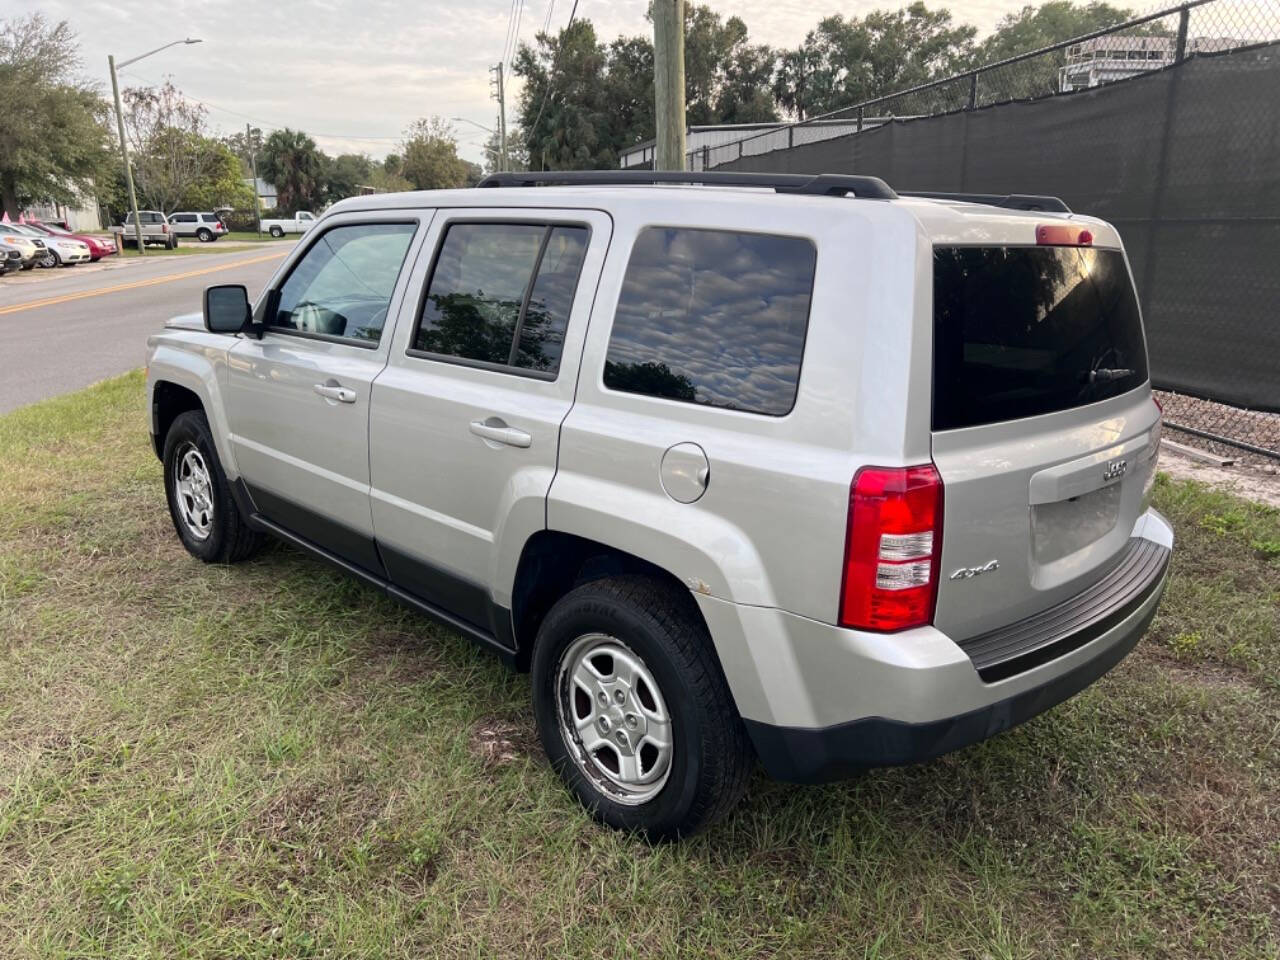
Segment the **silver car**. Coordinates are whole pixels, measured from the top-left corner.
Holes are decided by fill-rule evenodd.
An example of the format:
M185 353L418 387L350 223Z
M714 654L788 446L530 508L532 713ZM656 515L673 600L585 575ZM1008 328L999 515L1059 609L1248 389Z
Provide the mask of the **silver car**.
M212 212L201 212L179 211L169 215L168 220L174 234L183 237L193 237L202 242L213 242L228 233L225 224Z
M1173 531L1149 505L1161 435L1137 297L1117 230L1047 197L907 197L871 177L595 172L494 175L482 189L364 196L337 203L288 256L255 305L240 286L209 287L202 313L177 318L148 340L149 423L178 537L195 558L225 564L249 557L267 533L321 557L532 673L533 714L551 764L594 818L657 839L686 835L718 819L738 801L757 758L773 777L812 783L870 767L923 761L998 733L1053 706L1102 676L1133 648L1154 616L1167 579Z

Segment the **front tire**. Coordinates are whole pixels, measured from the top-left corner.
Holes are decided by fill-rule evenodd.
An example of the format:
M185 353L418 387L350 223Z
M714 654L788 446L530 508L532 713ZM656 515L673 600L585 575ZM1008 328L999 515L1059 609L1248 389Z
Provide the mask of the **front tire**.
M231 488L220 463L206 417L202 411L186 411L175 419L164 439L164 469L166 496L175 530L187 551L206 563L234 563L248 558L259 549L264 539L262 535L250 528L232 496Z
M536 719L542 743L553 766L582 805L601 823L661 841L687 836L723 817L741 799L753 763L748 738L694 601L683 591L646 576L630 575L591 582L568 593L548 613L539 630L531 664Z
M39 265L43 268L47 268L52 269L61 266L61 261L56 251L49 249L39 262Z

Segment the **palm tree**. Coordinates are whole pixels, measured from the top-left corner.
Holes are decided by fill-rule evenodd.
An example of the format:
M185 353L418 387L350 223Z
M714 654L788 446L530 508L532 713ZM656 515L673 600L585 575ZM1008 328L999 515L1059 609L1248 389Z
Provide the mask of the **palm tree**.
M264 142L260 168L261 176L275 186L278 194L278 209L290 213L314 207L320 197L323 175L323 156L313 139L303 132L286 128L272 132Z

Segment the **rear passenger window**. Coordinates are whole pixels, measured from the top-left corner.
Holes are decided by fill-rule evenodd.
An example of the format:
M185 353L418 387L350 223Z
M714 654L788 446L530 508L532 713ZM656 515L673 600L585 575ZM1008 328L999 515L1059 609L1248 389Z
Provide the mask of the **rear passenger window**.
M479 364L509 367L554 375L558 370L566 328L586 249L589 231L585 227L522 223L455 223L448 227L436 261L413 344L414 350L440 358L455 358Z
M786 415L794 406L806 333L817 251L808 239L701 229L648 228L637 237L618 302L604 372L604 383L609 389L775 416Z

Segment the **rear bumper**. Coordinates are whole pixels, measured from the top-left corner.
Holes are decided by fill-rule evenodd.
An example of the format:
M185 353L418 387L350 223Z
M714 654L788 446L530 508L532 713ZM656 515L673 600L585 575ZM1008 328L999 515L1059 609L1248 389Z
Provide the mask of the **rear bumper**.
M1167 581L1172 532L1160 515L1150 510L1135 526L1134 535L1163 547L1163 558L1138 595L1117 615L1079 626L1085 640L1051 660L995 682L986 682L961 646L931 627L892 635L863 634L761 608L736 608L737 619L748 631L735 637L723 601L699 600L756 751L772 777L797 782L819 782L839 779L862 769L924 761L987 738L1035 716L1084 689L1121 661L1142 637L1155 614Z

